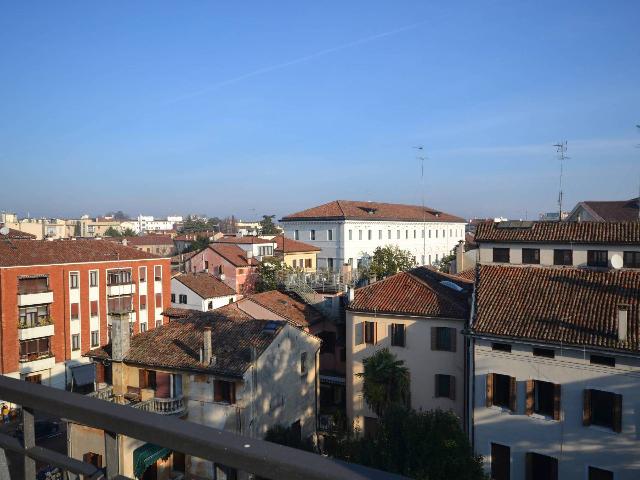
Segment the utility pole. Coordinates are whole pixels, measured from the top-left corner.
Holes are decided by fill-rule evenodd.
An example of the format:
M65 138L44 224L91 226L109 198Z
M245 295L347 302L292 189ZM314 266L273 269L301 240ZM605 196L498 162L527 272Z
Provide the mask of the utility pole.
M559 191L558 199L559 213L559 217L558 221L562 221L563 186L562 182L563 180L563 165L565 160L569 158L566 154L567 150L567 142L565 141L553 145L556 149L560 163Z

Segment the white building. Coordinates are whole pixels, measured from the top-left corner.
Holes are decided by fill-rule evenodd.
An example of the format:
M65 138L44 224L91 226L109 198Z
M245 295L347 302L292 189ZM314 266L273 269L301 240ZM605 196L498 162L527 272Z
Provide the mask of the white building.
M183 220L182 216L169 216L165 219L156 219L152 216L139 215L137 219L138 224L137 228L131 228L138 233L156 231L174 230L176 223L181 223Z
M638 420L640 413L640 318L639 311L640 271L632 269L613 271L588 268L497 265L481 265L478 270L469 346L469 431L476 453L482 455L492 479L630 480L640 478L640 448Z
M224 236L215 240L215 243L236 245L246 252L248 258L256 258L259 262L265 257L273 257L277 244L276 238L264 238L256 236Z
M200 311L204 311L213 310L233 302L237 300L236 292L222 281L207 272L201 272L197 273L182 273L171 278L171 307L192 309Z
M325 268L331 271L338 270L344 263L356 267L367 261L377 247L392 245L411 252L419 265L431 264L450 254L458 242L464 239L465 231L465 220L459 217L435 210L429 207L371 202L338 200L286 216L281 221L286 237L308 243L322 249L318 256L318 268Z

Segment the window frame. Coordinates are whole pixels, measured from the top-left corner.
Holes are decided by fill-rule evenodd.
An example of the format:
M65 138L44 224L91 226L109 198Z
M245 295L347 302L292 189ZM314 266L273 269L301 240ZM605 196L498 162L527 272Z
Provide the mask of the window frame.
M573 266L573 249L553 249L553 265L560 266Z
M69 288L74 290L79 288L80 279L80 275L78 271L74 271L69 273Z
M533 265L540 264L540 248L522 248L522 264Z
M623 251L623 268L640 268L640 251Z
M510 263L510 247L492 247L492 263Z
M587 252L587 266L597 268L607 268L609 265L608 254L608 250L596 249L588 249Z
M376 334L377 326L376 322L368 321L363 322L363 343L371 345L375 345L376 341Z
M406 347L406 328L405 324L401 323L392 323L390 326L390 337L391 346L398 347Z

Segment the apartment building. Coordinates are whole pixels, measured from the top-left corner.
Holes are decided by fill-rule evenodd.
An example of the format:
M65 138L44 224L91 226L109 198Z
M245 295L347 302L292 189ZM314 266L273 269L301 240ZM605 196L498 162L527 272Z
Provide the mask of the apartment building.
M169 235L149 234L140 236L128 237L121 239L117 239L122 243L137 249L143 251L164 257L171 256L176 253L176 249L174 245L173 238Z
M268 429L275 425L291 426L302 439L315 433L316 426L318 354L321 340L285 321L255 319L233 305L209 312L194 312L190 317L170 322L161 328L136 335L129 339L126 324L117 331L123 335L120 340L114 335L112 343L87 354L95 362L101 384L94 396L107 400L158 413L163 416L175 416L191 422L235 432L254 438L263 438ZM117 441L120 474L130 478L159 479L182 478L230 480L248 477L224 465L175 452L119 435ZM69 432L69 456L101 463L104 456L104 435L102 431L70 423Z
M429 265L449 254L459 241L464 239L465 231L465 219L427 207L408 205L358 201L337 200L283 217L281 220L286 238L302 241L322 249L318 256L318 268L337 272L344 263L355 268L366 263L377 247L392 245L411 252L417 265Z
M639 310L640 270L608 271L582 268L496 265L480 265L477 274L474 310L470 332L469 431L476 453L484 456L487 471L495 479L632 480L640 477L640 443L638 439L638 416L640 405L640 325Z
M355 291L354 298L347 307L346 318L347 347L346 358L347 416L366 432L368 428L375 428L376 416L367 406L362 393L362 378L357 375L363 371L363 361L385 347L407 366L410 372L411 396L411 406L416 409L428 410L438 408L452 411L463 420L465 413L465 342L462 333L468 321L473 283L450 275L443 274L427 267L419 267L392 276Z
M236 301L237 297L235 290L208 272L198 272L196 273L182 273L175 275L171 278L171 306L174 308L181 308L192 309L200 311L207 311L216 309Z
M306 272L315 272L317 268L317 254L322 250L318 247L296 240L286 238L284 235L278 235L273 239L276 241L275 256L283 261L285 265L295 270Z
M640 268L640 222L599 222L593 221L567 222L505 221L503 222L486 222L478 225L475 240L479 246L479 262L483 264L500 264L585 267L596 268Z
M93 382L93 372L81 366L88 364L82 353L108 342L110 324L114 316L123 315L129 319L134 332L155 328L163 323L162 311L169 305L170 279L170 264L168 258L163 258L112 242L96 240L20 240L0 239L0 373L10 376L59 388L78 388Z

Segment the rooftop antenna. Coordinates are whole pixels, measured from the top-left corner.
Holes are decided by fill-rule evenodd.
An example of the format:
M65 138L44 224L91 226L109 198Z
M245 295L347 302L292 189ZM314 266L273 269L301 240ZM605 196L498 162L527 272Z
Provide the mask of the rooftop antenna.
M640 182L639 184L639 188L638 207L638 220L640 220ZM638 130L639 133L640 131L640 124L637 124L636 127ZM640 148L640 144L638 144L637 143L636 148Z
M422 155L417 157L418 160L420 160L421 170L421 204L423 216L423 230L422 234L423 240L423 247L422 264L426 259L426 215L424 193L424 161L428 158ZM424 149L423 146L414 146L413 148L417 150L422 153Z
M566 155L567 149L567 141L563 141L553 145L556 149L560 163L559 193L558 197L559 215L558 221L562 221L562 210L563 192L562 188L563 174L563 165L565 160L570 158Z

